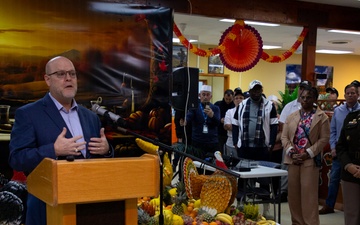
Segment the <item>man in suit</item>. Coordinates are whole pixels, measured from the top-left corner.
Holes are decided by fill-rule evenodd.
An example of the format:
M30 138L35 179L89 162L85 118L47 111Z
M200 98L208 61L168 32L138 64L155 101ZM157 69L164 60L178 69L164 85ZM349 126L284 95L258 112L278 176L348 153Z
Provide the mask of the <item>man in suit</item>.
M44 79L49 88L49 92L41 99L33 103L28 104L18 109L15 114L15 122L11 134L9 164L15 170L22 171L27 175L45 158L59 159L74 158L88 158L113 157L113 149L109 144L106 138L100 121L97 115L89 110L77 104L74 98L77 92L77 76L75 68L72 62L61 55L50 60L46 65ZM46 224L46 204L34 196L29 193L27 202L28 208L26 216L26 225Z

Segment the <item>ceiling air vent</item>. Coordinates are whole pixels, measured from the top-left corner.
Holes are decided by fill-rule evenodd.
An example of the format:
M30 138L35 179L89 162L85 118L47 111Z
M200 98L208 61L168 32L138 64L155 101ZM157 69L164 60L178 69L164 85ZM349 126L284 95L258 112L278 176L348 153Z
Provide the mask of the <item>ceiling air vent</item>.
M351 42L350 40L332 40L327 42L331 43L329 44L347 44Z

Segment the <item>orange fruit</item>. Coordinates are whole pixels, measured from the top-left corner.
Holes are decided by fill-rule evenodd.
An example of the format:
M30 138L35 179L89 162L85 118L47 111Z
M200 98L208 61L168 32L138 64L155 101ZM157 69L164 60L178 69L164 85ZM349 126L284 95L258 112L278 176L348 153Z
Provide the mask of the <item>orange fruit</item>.
M192 206L188 206L187 209L187 211L191 213L193 211L193 207Z

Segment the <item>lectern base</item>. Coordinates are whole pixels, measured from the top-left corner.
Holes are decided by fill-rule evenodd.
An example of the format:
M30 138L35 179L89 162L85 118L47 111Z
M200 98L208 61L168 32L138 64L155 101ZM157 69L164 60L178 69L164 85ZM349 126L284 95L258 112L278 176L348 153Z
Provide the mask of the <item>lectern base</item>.
M123 201L98 202L94 203L72 204L62 204L54 207L47 205L47 224L68 225L110 225L117 224L124 225L137 225L137 199L135 198L133 199L127 199Z
M117 201L115 202L104 202L98 203L80 204L76 205L76 224L79 225L108 225L121 224L125 224L125 201Z

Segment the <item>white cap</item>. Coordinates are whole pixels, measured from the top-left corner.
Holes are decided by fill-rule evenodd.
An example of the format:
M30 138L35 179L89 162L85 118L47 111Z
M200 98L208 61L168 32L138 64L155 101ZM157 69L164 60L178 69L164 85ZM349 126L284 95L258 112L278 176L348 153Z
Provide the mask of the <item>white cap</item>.
M256 85L261 85L259 86L263 87L261 82L258 80L252 80L254 81L250 82L249 86L249 90L253 89Z
M212 90L211 86L208 85L204 85L202 86L200 91L202 91L211 92Z
M272 101L278 101L278 97L274 95L269 95L271 96L268 96L267 100Z

